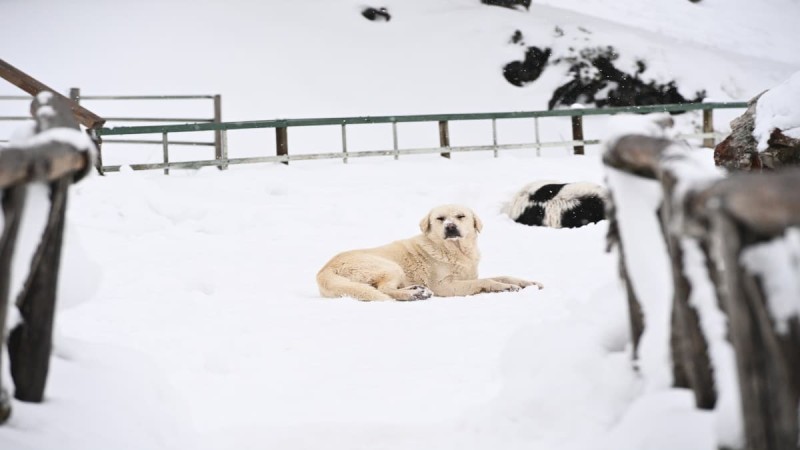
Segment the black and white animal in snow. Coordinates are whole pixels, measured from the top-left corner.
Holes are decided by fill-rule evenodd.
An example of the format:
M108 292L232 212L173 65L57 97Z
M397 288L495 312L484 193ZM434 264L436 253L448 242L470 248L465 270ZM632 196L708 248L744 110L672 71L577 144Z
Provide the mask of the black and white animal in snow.
M608 197L606 189L602 186L594 183L586 182L561 183L550 180L533 182L521 189L514 197L512 201L503 206L503 212L516 222L527 225L536 226L544 226L556 228L574 228L597 222L606 218L605 207Z

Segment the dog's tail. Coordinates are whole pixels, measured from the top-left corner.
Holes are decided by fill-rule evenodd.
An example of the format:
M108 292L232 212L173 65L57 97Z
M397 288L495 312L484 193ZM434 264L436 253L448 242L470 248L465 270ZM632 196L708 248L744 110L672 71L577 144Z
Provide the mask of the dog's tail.
M381 292L376 288L368 284L355 282L334 272L335 271L325 266L317 275L317 281L320 293L323 297L333 298L344 297L350 297L364 301L387 300L393 300L390 296Z

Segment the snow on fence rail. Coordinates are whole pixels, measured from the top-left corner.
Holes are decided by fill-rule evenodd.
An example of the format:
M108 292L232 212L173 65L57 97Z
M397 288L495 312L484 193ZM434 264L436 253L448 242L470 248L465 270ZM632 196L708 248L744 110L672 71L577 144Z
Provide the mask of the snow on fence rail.
M619 248L620 272L627 289L635 359L648 390L685 386L694 392L697 407L713 411L720 447L757 450L798 448L800 392L800 201L800 168L765 174L737 174L726 177L683 145L663 139L626 135L607 147L604 158L611 197L609 244Z
M148 142L161 144L163 151L163 163L129 165L134 170L163 169L167 175L170 168L194 169L206 166L216 166L222 170L234 164L277 162L286 163L298 160L341 159L346 163L349 158L379 156L393 156L396 160L400 155L437 153L449 158L452 152L493 151L496 157L499 150L548 147L569 145L573 147L575 154L582 154L584 146L599 144L600 140L587 140L583 138L582 117L592 115L609 115L623 113L679 112L703 110L703 133L679 136L683 138L702 137L705 145L711 147L718 136L713 130L713 110L727 108L747 108L746 102L731 102L642 106L611 108L578 108L548 111L504 112L496 113L414 115L400 116L352 117L267 120L263 121L192 123L187 124L102 128L97 130L98 137L149 134L158 134L162 139ZM335 152L295 155L289 154L288 128L307 126L341 126L341 152ZM169 133L212 131L218 134L219 147L214 159L177 162L169 162ZM253 128L275 128L276 156L228 158L227 131ZM378 124L392 123L393 149L352 152L348 152L347 125ZM449 122L468 120L492 120L493 144L476 146L450 146ZM410 122L436 122L439 129L439 147L403 149L398 148L397 124ZM499 144L497 138L497 120L533 118L537 141L523 144ZM539 142L538 119L544 117L570 117L572 124L572 141ZM103 166L103 171L118 171L121 166Z
M92 170L92 160L95 150L94 144L88 135L80 131L74 112L70 110L70 105L52 92L45 91L37 94L30 109L37 125L26 138L0 150L0 188L2 192L2 234L0 238L0 346L3 345L10 296L14 296L20 319L8 335L8 349L11 375L15 386L14 396L21 401L41 402L48 372L56 296L68 187ZM20 254L21 229L32 224L22 223L23 209L46 208L46 219L40 239L32 255ZM23 268L29 255L30 266L23 286L15 286L12 282L12 267ZM0 381L0 424L11 414L10 400ZM29 186L44 183L49 189L49 197L36 198Z

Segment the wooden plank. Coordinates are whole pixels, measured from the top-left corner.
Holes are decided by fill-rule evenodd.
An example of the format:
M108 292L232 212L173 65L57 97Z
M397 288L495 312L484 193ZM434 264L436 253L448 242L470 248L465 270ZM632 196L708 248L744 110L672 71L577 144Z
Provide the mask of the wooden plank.
M0 152L0 189L17 184L34 181L53 181L69 173L77 173L79 178L86 174L91 169L89 152L79 151L61 142L59 136L54 136L52 140L34 139L22 148L7 148ZM32 111L37 124L37 129L40 133L53 128L68 128L80 136L79 126L69 108L69 100L56 96L39 96L32 102ZM54 114L37 114L41 107L47 107Z
M220 161L223 159L222 136L223 130L215 130L214 133L215 159ZM222 123L221 100L221 95L215 95L213 100L214 102L214 116L213 123L218 124ZM218 169L222 170L225 166L221 163Z
M439 130L440 148L450 148L449 130L448 121L439 121ZM449 159L451 156L451 152L442 152L441 156Z
M288 156L288 136L286 127L279 127L275 128L276 134L276 152L277 156ZM281 161L281 163L288 165L288 160L284 160L286 161Z
M22 292L17 300L17 306L24 320L9 333L8 348L11 373L15 386L14 398L29 402L41 402L44 397L44 391L48 373L52 342L53 321L55 316L56 294L59 273L68 188L71 183L70 177L62 177L51 184L51 207L47 224L40 243L34 255L29 275Z
M713 133L714 129L713 124L713 109L703 110L703 133ZM715 144L715 140L714 137L708 137L703 140L703 147L710 148L714 148Z
M57 92L53 89L42 83L8 63L0 58L0 76L34 97L43 91L49 91L67 103L70 109L78 120L82 124L88 128L101 128L105 122L104 119Z
M572 137L573 141L583 141L583 123L582 116L577 115L571 117L572 133ZM573 148L573 154L578 155L584 155L584 145L574 145Z
M4 220L2 236L0 238L0 346L4 341L10 290L11 270L12 259L25 199L26 186L13 186L5 189L2 193L2 211ZM11 413L11 406L10 399L2 384L2 376L4 372L2 368L2 358L0 358L0 423L6 422Z

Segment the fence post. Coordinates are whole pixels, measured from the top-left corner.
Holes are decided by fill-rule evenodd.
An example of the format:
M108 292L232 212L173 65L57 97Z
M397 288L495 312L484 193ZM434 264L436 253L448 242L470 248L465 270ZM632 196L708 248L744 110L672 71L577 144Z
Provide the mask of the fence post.
M225 170L228 168L228 151L227 134L227 130L220 130L221 140L221 144L222 162L223 160L222 169Z
M215 159L222 162L222 161L227 159L227 155L224 156L222 138L222 130L215 130L214 133L215 155ZM222 123L221 112L221 95L218 94L213 96L214 106L214 116L213 123L218 124ZM217 167L221 170L227 169L227 164L222 163Z
M495 158L498 158L497 139L496 118L492 118L492 124L493 144L494 148L493 153Z
M572 135L573 141L583 141L584 137L583 135L582 116L580 115L576 115L571 117L572 127ZM584 155L584 148L583 144L575 144L573 148L573 155Z
M51 198L51 206L47 224L40 243L33 258L29 276L17 301L17 306L24 320L21 324L13 329L9 335L8 346L12 377L15 385L15 397L20 400L30 402L41 402L43 398L52 346L52 334L55 311L57 280L58 280L68 188L72 180L72 176L64 176L50 184Z
M536 150L536 155L537 157L541 156L541 145L540 138L539 119L538 117L534 117L535 134Z
M288 142L287 127L275 127L276 135L276 154L279 156L288 155ZM283 161L282 164L288 165L290 161Z
M714 131L713 120L713 109L703 109L703 133L708 133ZM703 143L703 147L710 148L714 148L715 144L715 139L713 136L704 138Z
M163 162L166 164L170 163L169 162L168 147L168 133L163 131L162 136L163 158ZM164 168L164 173L165 175L169 175L169 170L168 166Z
M5 328L7 316L11 274L11 263L25 197L26 189L25 185L6 188L2 195L2 209L4 220L2 234L0 238L0 345L4 342ZM2 387L2 360L0 360L0 423L6 422L11 413L11 404L7 393Z
M344 122L341 127L342 135L342 150L344 154L343 159L343 164L347 164L348 160L347 155L347 148L346 129L346 125Z
M103 169L102 158L101 138L97 134L95 130L103 125L96 125L92 128L87 127L86 131L90 138L95 143L97 151L96 154L96 169L100 175L104 175ZM79 88L72 87L74 88L70 88L69 95L70 100L74 101L76 105L80 105L81 92Z
M445 148L450 148L449 132L448 121L439 121L439 127L440 147ZM451 156L450 152L442 152L441 156L446 158L450 158Z
M392 124L393 140L394 159L397 160L399 159L398 145L397 122L393 120Z

